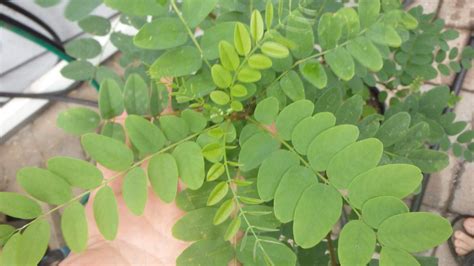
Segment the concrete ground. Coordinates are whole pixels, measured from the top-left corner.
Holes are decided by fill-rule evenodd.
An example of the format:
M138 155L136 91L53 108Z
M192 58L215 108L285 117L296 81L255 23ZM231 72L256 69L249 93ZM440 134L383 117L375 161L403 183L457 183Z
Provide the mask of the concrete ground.
M75 105L62 103L53 103L35 119L25 126L12 137L0 146L0 191L9 190L19 190L15 183L15 172L24 166L44 166L46 160L51 156L60 155L84 158L84 154L80 147L78 138L68 135L54 125L58 113ZM451 219L460 214L469 214L474 216L474 163L467 163L450 156L450 165L440 173L432 175L428 187L421 210L435 212ZM427 12L437 12L439 17L445 19L447 28L454 28L460 31L460 38L450 43L461 48L466 45L468 40L474 29L474 0L414 0L413 6L421 4ZM467 121L470 127L474 127L474 69L471 69L465 79L460 95L462 99L456 106L457 119ZM457 265L448 250L447 243L435 249L424 254L429 255L436 255L439 259L439 265L446 266ZM71 96L94 100L98 97L95 90L86 85L71 93ZM430 82L425 86L434 86L440 84L452 85L454 75L447 77L442 77ZM52 248L62 246L62 241L59 236L59 232L55 231L55 240L52 244ZM58 217L51 217L53 223L58 223ZM113 65L117 62L113 59L107 63Z

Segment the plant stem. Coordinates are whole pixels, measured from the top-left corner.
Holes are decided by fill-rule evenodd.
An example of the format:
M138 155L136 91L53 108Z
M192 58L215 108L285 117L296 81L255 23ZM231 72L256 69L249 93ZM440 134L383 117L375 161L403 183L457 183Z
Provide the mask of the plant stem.
M331 262L331 266L338 266L337 261L333 244L331 237L331 233L330 231L326 237L327 242L328 240L328 248L330 256Z
M187 31L187 32L191 39L194 44L201 54L202 59L206 64L210 69L211 67L211 65L208 60L204 57L204 53L202 49L196 39L193 32L191 30L186 21L182 15L180 11L176 5L175 0L171 0L171 5L173 9L176 13L178 17L183 24Z
M140 165L147 160L156 155L167 151L175 147L184 142L196 137L202 133L210 130L214 128L218 127L218 125L214 125L203 130L197 133L191 135L160 150L152 154L147 156L141 160L133 164L127 169L116 174L107 179L103 180L102 184L95 188L89 189L78 195L74 197L65 203L58 205L55 207L37 217L28 223L17 229L14 231L21 231L36 221L43 218L64 207L69 205L74 202L81 199L81 198L90 193L94 190L104 187L108 184L129 171L131 169Z

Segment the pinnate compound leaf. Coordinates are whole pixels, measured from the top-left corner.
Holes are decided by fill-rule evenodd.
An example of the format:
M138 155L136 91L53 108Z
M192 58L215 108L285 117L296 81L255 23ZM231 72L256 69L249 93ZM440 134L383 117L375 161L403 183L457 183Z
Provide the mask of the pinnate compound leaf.
M360 22L362 29L366 28L370 26L375 23L378 18L380 11L380 0L360 0L359 3L358 10L360 21Z
M383 266L397 265L414 266L420 266L420 264L414 256L403 250L389 247L384 247L381 249L380 256L380 265Z
M36 221L25 229L20 238L18 243L18 247L17 264L14 265L38 265L47 250L50 237L50 225L45 219L41 219Z
M172 154L176 161L178 168L179 175L188 188L193 189L197 189L201 187L205 178L204 161L200 146L194 142L187 141L178 145L175 149Z
M108 186L103 186L97 193L93 201L93 212L96 223L98 228L100 232L106 240L114 240L117 234L119 220L117 202L113 190Z
M424 212L418 212L416 213L406 213L393 216L385 220L380 226L377 235L377 237L381 244L388 247L401 249L410 252L421 252L437 246L447 240L452 235L452 229L448 220L436 214Z
M326 54L325 58L331 69L339 78L345 81L349 81L354 76L355 72L355 66L354 61L352 57L345 47L340 46L331 50Z
M181 117L176 116L172 115L164 115L159 118L159 122L160 126L164 133L167 139L171 141L172 142L176 142L187 137L189 133L189 129L188 125L185 120Z
M178 77L193 73L200 69L202 65L202 61L200 52L195 47L189 46L182 46L167 51L160 56L151 66L149 71L150 75L153 79L159 79L162 77Z
M126 111L130 116L131 114L144 115L149 112L149 91L147 85L140 75L136 74L131 74L127 79L124 90L124 103Z
M78 202L74 202L65 208L61 218L61 229L65 240L68 246L73 252L78 253L83 251L87 247L88 231L88 227L84 207Z
M266 41L268 42L263 43L260 49L261 49L262 53L270 57L280 59L286 58L289 54L289 52L288 48L283 45L276 42Z
M147 170L149 179L152 187L154 191L164 202L168 203L172 202L175 198L177 193L178 181L178 169L176 161L174 157L166 153L157 154L150 159Z
M347 49L352 56L359 62L370 70L376 72L380 70L383 66L383 60L381 54L377 48L368 38L364 37L359 37L354 40L350 41L347 46Z
M183 11L183 15L189 27L193 28L197 26L207 17L209 13L211 13L217 4L218 0L191 0L183 2L183 6L182 11Z
M127 207L133 214L138 215L142 215L148 198L147 178L145 173L143 169L139 167L135 167L126 174L123 181L122 188L122 192L124 201Z
M85 161L79 159L68 157L53 157L47 161L47 166L48 170L57 175L61 177L68 182L71 186L80 188L85 189L90 189L98 187L102 183L103 178L102 172L93 165Z
M259 11L258 10L254 10L251 15L250 28L251 35L254 41L256 42L260 40L263 36L264 30L264 24L263 19Z
M299 69L303 77L314 86L320 89L326 87L327 83L327 76L323 66L317 61L315 60L311 60L299 65Z
M376 242L376 235L374 231L362 221L358 220L352 220L343 227L338 240L338 257L341 265L366 265L370 261L375 250Z
M279 103L277 98L273 97L269 97L260 101L257 105L254 112L255 119L259 122L263 124L268 125L274 122L278 114L279 110Z
M361 208L364 202L370 199L381 196L392 196L401 199L407 196L411 193L415 191L420 184L422 179L422 175L419 169L413 165L405 164L389 164L387 165L379 166L359 175L353 180L349 186L349 201L357 208Z
M230 86L232 82L232 74L221 65L217 64L212 66L211 71L212 79L214 83L217 87L222 88L226 88Z
M229 199L225 201L224 201L220 207L217 210L214 217L213 222L214 225L218 225L221 224L227 220L234 210L235 206L233 200L234 199Z
M41 208L37 202L23 195L11 192L0 192L0 212L6 215L17 218L22 219L33 219L39 216L42 212Z
M405 203L401 200L395 197L389 196L382 196L380 197L372 198L364 203L362 207L362 217L365 223L374 228L377 229L382 222L388 218L395 215L409 212L408 208Z
M112 170L121 171L126 170L133 162L133 154L131 150L123 143L117 140L104 136L93 133L89 133L82 136L81 143L84 149L89 155L92 159L96 161L100 164Z
M221 64L228 70L230 71L234 70L234 71L239 67L240 61L239 57L236 52L234 48L229 42L225 41L221 41L219 44L219 56Z
M58 115L57 122L58 127L62 128L65 132L76 135L81 135L89 132L93 132L100 124L100 118L98 114L92 110L87 108L79 107L70 108L62 112Z
M281 78L280 82L280 86L281 88L284 92L292 101L296 101L301 100L305 98L305 92L303 83L296 71L291 70L285 75Z
M323 131L332 127L335 125L336 120L335 116L331 113L327 112L316 113L313 117L307 117L300 121L293 130L291 140L294 147L297 152L303 155L306 155L309 145L313 140L317 136Z
M163 18L158 18L149 23L146 23L138 32L133 39L133 43L138 47L145 49L155 49L159 50L172 48L184 44L188 39L188 35L185 28L179 19L175 17L161 17Z
M215 205L216 204L220 202L228 193L229 189L229 185L224 181L222 181L217 184L211 192L208 199L207 204L209 206Z
M401 139L408 129L410 124L411 118L409 114L405 112L401 112L392 116L382 124L377 132L375 137L382 141L385 148L390 146L394 144Z
M356 176L373 168L378 164L382 156L383 150L383 144L378 139L372 138L367 138L369 139L362 140L349 145L336 154L331 160L327 168L327 174L332 184L339 189L346 188Z
M268 134L263 132L259 132L250 137L242 146L240 151L239 158L240 169L245 172L254 169L260 165L273 151L277 150L279 146L279 142L272 137Z
M278 186L284 174L293 166L299 165L299 160L298 156L293 153L286 150L277 150L268 156L262 163L260 167L258 172L257 183L257 187L258 193L261 199L265 201L269 201L273 199Z
M234 45L236 50L238 54L243 55L243 56L249 53L251 49L251 39L249 34L245 25L241 23L237 23L234 30Z
M221 239L227 227L227 224L223 224L217 226L213 224L213 219L216 213L216 208L205 207L189 211L174 224L172 230L172 234L174 238L185 241L197 241L202 240Z
M291 140L292 133L297 124L305 118L311 116L314 110L314 105L311 101L303 99L295 102L285 107L280 113L277 118L276 122L276 126L278 134L285 140Z
M351 125L340 125L328 129L319 134L310 144L307 151L307 154L310 165L317 171L325 171L328 167L332 158L339 152L346 147L356 141L359 135L358 127Z
M342 205L342 199L338 191L327 185L316 183L306 189L298 202L295 210L293 226L293 230L295 242L303 248L309 248L314 246L320 242L328 233L340 217ZM324 212L324 216L320 214Z
M107 79L101 82L99 93L99 108L102 118L106 119L110 119L120 115L123 113L124 107L122 92L120 88L118 83L114 80L110 79Z
M176 265L180 266L199 265L227 265L234 255L234 251L231 245L228 241L218 240L200 240L192 244L182 252L176 261ZM212 256L208 255L212 253Z
M448 155L444 152L426 149L418 149L408 153L407 158L415 165L420 168L422 172L427 173L432 173L437 172L443 169L449 165L449 159Z
M72 193L71 188L67 182L63 179L50 171L44 169L33 167L26 167L17 172L17 180L20 185L28 194L41 201L55 205L59 205L69 201L72 197Z
M153 124L144 118L140 116L136 115L128 115L125 121L125 126L128 136L133 144L141 153L146 154L152 153L156 152L163 147L166 141L165 137L161 130Z
M296 265L297 258L294 252L286 245L280 242L274 238L263 236L258 238L258 240L253 236L249 236L244 244L242 240L237 248L237 258L242 264L247 265L255 266L260 265L274 265L289 266ZM262 250L262 248L265 252L265 254ZM260 244L262 246L260 249ZM255 242L259 241L259 243Z
M294 214L298 201L305 190L313 184L317 182L317 179L313 172L308 168L297 165L290 168L285 172L276 190L274 200L274 210L276 218L284 224L293 220Z

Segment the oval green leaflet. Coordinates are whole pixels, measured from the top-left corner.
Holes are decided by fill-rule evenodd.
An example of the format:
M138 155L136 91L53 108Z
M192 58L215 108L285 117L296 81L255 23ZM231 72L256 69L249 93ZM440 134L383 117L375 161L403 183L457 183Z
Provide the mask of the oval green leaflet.
M17 172L17 180L20 185L28 194L41 201L54 205L58 205L68 202L72 197L72 193L70 185L60 177L48 170L32 167L26 167Z
M131 114L144 115L149 113L149 90L147 85L141 76L137 74L131 74L127 79L124 90L124 97L123 95L125 109L129 115Z
M143 169L139 167L135 167L128 172L125 176L122 185L122 192L123 198L127 207L133 214L137 215L141 215L143 214L148 196L147 178Z
M258 10L254 10L251 15L250 26L250 30L252 37L255 42L259 41L263 36L264 30L264 24L263 19L259 11Z
M261 75L260 71L253 69L249 67L244 67L238 72L237 76L237 80L244 83L251 83L259 81L261 79Z
M283 45L276 42L266 41L268 42L263 43L260 49L261 49L262 53L273 58L285 58L289 55L289 51L288 48Z
M78 253L86 249L87 245L88 233L88 227L84 207L78 202L74 202L65 208L61 218L61 229L63 233L64 238L68 246L73 252Z
M48 170L57 175L61 177L68 182L71 186L86 189L90 189L98 187L102 183L103 177L102 172L93 165L85 161L74 158L66 157L53 157L47 161L47 166Z
M358 220L352 220L343 227L338 240L338 257L342 265L365 265L370 262L376 246L376 235L374 231L362 221Z
M204 159L201 150L200 146L194 142L187 141L178 145L175 149L172 154L176 161L178 168L179 175L184 183L191 189L197 189L201 187L203 183L205 175L204 164Z
M176 161L172 155L165 153L157 154L150 159L147 170L149 179L152 187L154 191L164 202L168 203L172 202L175 198L177 193L178 183L178 169Z
M222 163L218 162L216 162L210 167L207 173L206 178L207 181L212 181L218 179L225 171L225 167Z
M233 199L229 199L222 203L222 204L218 209L214 217L213 221L214 225L218 225L226 221L232 213L234 211L235 205L233 201Z
M271 67L272 65L272 60L268 57L264 55L260 54L255 54L251 56L250 56L248 60L248 63L251 68L256 69L267 69Z
M219 54L220 62L227 70L231 71L235 71L239 67L240 61L239 57L236 52L234 48L229 42L225 41L221 41L220 43L219 41Z
M26 196L11 192L0 192L0 212L9 216L22 219L33 219L41 215L42 211L40 206L37 202Z
M36 221L25 229L20 238L18 244L18 250L21 251L21 256L17 256L17 260L15 265L37 265L41 260L48 247L50 236L50 225L45 219L41 219Z
M273 97L269 97L260 101L257 105L254 112L255 119L259 122L263 124L268 125L274 122L277 117L279 110L279 102L277 98Z
M238 54L242 55L246 55L250 52L251 48L251 39L249 34L245 25L241 23L236 23L234 31L234 45L236 50Z
M217 87L222 88L226 88L230 86L232 82L232 74L221 65L217 64L212 66L211 71L212 78L214 83Z
M153 124L144 118L140 116L134 115L129 115L125 120L125 127L127 131L129 139L133 144L140 152L144 154L148 154L156 152L163 147L166 141L165 137L161 130Z
M90 155L92 159L96 161L102 165L112 170L122 171L127 169L133 162L133 153L126 145L119 141L111 138L93 133L89 133L82 136L81 143L85 151Z
M241 224L241 220L240 216L238 216L234 218L227 228L225 233L224 235L224 239L227 241L231 240L237 233L240 228Z
M229 95L225 92L223 91L217 90L212 92L211 91L210 97L213 102L219 105L225 105L229 103L230 99Z
M409 210L405 203L401 200L395 197L391 196L379 196L371 199L365 202L362 207L362 218L366 224L376 229L377 229L382 222L388 218L395 215L403 213L407 213Z
M227 194L229 190L229 186L226 181L222 181L217 184L211 192L208 199L207 204L209 206L215 205L216 204L220 202Z
M276 125L277 131L280 137L281 137L285 140L290 140L294 129L299 122L305 118L311 116L314 110L314 105L311 101L307 100L300 100L292 103L287 106L281 111L276 120Z
M327 83L327 76L323 66L317 61L315 60L311 60L299 65L299 69L303 77L309 82L316 87L320 89L326 87Z
M96 223L98 228L100 232L106 240L112 240L116 238L118 227L119 219L117 203L114 193L109 186L103 186L97 193L93 201L93 212Z
M230 90L233 97L242 97L246 96L248 92L246 87L244 85L240 84L235 84L237 85L232 86Z
M318 136L322 132L334 126L336 122L336 118L332 113L328 112L322 112L318 113L311 117L307 117L300 121L295 127L292 133L291 138L292 143L294 147L297 152L303 155L307 155L307 150L310 144L316 136Z
M377 237L381 244L388 247L400 249L410 252L419 252L427 250L440 244L447 240L452 235L452 229L449 221L444 218L432 213L422 212L418 212L416 213L406 213L393 216L385 220L380 226L377 233Z
M99 115L95 112L87 108L79 107L75 107L62 112L59 114L56 122L58 127L62 128L65 132L70 133L76 135L81 135L86 133L93 132L98 127L100 123L100 119Z
M177 142L185 138L189 135L189 128L187 123L186 120L181 117L180 117L173 115L162 115L159 119L159 123L160 127L168 140L172 142Z
M99 108L102 118L106 119L110 119L120 115L123 113L124 107L122 91L119 85L115 80L111 79L106 79L100 84L99 97Z
M342 199L338 191L331 186L315 183L306 189L297 204L294 215L293 230L295 242L303 248L309 248L314 246L324 238L338 220L341 214L342 203ZM322 212L324 212L325 216L321 216Z
M293 166L299 165L299 158L295 154L285 150L277 150L268 156L262 163L260 167L258 172L257 183L257 187L258 193L261 199L265 201L269 201L273 199L278 186L285 173Z

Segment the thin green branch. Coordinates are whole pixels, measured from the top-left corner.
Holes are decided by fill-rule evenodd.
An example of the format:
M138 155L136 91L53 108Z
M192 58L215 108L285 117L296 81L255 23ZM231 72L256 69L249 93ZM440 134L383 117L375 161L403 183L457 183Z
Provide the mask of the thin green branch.
M107 179L104 179L101 185L95 188L87 190L71 199L65 203L58 205L55 207L37 217L28 223L17 229L13 232L17 232L21 231L36 221L45 217L62 208L67 206L76 201L79 200L88 194L95 190L103 187L107 185L118 177L123 175L135 167L140 166L144 162L154 156L158 154L163 153L175 147L184 142L194 138L205 132L217 127L219 125L215 125L210 127L206 128L199 132L191 135L177 142L173 143L166 147L152 154L145 157L141 160L133 164L127 169L116 174Z
M197 41L195 36L184 18L181 13L181 12L176 5L175 0L171 0L171 5L173 9L177 15L180 20L183 24L186 30L192 41L201 54L202 59L206 64L210 69L211 67L211 65L207 59L205 58L204 53L201 47Z

